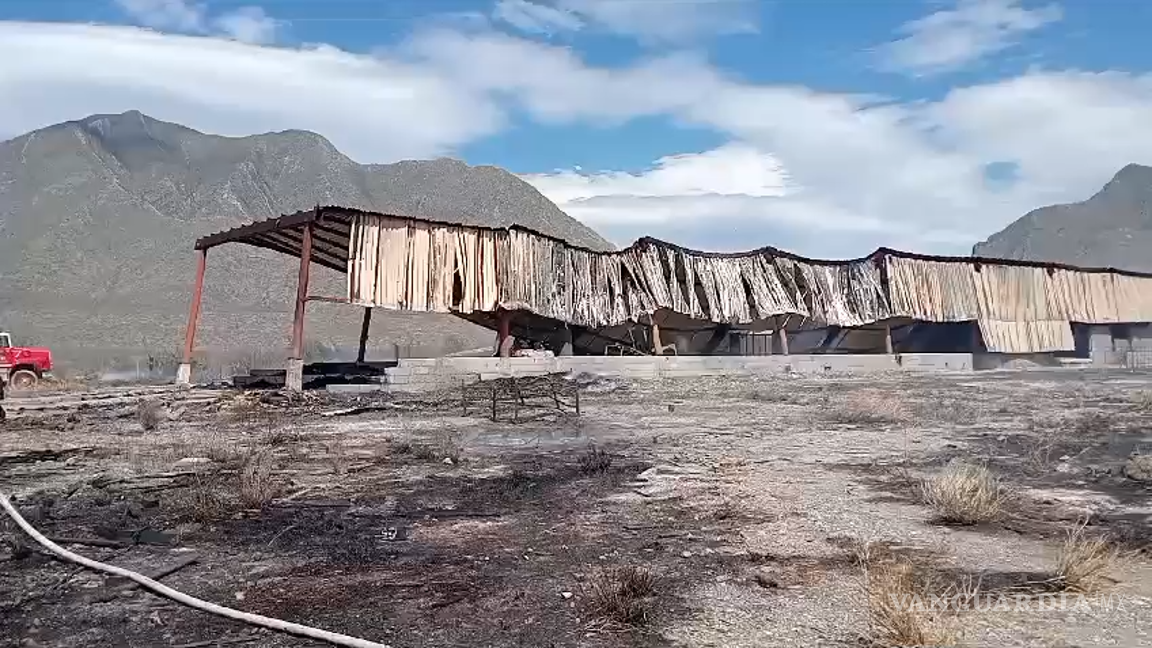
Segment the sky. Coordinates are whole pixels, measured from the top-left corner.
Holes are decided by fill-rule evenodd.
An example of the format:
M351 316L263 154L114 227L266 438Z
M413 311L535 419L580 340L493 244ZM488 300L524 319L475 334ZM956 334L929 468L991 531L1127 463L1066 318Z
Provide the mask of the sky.
M1152 164L1152 51L1143 38L1152 26L1152 4L1135 0L149 0L0 0L0 139L91 114L136 111L224 136L303 128L322 134L358 163L445 156L507 168L619 246L646 234L698 249L733 251L771 245L811 256L850 259L884 246L941 254L968 254L971 246L1037 206L1088 199L1127 163Z

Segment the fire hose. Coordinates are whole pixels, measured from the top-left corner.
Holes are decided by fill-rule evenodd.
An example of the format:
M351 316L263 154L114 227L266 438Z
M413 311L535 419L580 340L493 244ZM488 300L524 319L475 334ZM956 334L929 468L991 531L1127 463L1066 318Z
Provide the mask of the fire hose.
M144 575L123 568L93 560L66 550L48 539L23 518L4 493L0 491L0 507L18 525L20 529L53 555L65 561L77 564L92 570L130 579L142 587L160 596L201 611L284 633L313 639L351 648L392 648L387 645L367 640L238 610L219 605L193 597L166 586Z

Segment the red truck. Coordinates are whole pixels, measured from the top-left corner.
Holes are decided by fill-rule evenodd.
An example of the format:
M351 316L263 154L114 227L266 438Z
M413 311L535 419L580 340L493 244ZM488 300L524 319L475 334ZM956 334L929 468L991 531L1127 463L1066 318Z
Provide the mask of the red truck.
M52 367L52 357L49 349L41 347L25 347L13 346L10 334L5 332L0 332L0 382L6 382L12 389L28 389L36 385L40 379L50 374Z

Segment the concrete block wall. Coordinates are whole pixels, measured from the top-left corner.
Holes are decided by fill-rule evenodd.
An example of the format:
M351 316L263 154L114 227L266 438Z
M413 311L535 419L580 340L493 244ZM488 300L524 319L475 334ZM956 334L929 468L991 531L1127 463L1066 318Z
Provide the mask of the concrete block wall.
M1130 346L1133 351L1140 352L1152 352L1152 324L1135 324L1130 327Z
M387 371L388 388L397 391L411 391L458 386L462 383L511 376L528 376L562 372L584 372L624 378L647 379L734 375L869 373L889 371L970 371L973 367L972 354L906 354L898 355L873 354L869 355L687 356L573 356L549 357L403 359L398 366Z

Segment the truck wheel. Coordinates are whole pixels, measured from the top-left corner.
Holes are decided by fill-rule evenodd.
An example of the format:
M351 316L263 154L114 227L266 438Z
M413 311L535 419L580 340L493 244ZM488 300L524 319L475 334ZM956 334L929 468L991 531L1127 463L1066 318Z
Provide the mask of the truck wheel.
M12 388L22 390L30 389L35 386L39 378L35 372L28 370L20 370L12 372L9 381Z

